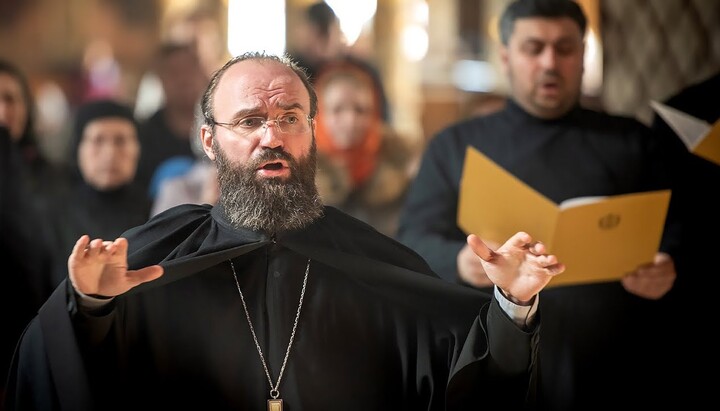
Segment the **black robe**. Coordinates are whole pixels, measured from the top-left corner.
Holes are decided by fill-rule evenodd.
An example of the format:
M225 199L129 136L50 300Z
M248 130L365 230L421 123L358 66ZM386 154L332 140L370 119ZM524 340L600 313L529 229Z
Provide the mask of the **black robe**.
M448 127L430 141L401 215L398 238L422 255L440 276L451 282L459 282L456 259L467 235L457 225L458 196L466 148L473 146L530 186L556 203L573 197L611 195L670 188L673 168L684 154L677 146L651 134L649 129L634 119L609 115L577 107L560 119L542 120L532 116L510 99L504 110L487 116L470 119ZM598 284L547 288L541 292L543 329L540 351L540 382L538 396L543 408L554 410L597 409L614 406L618 403L648 405L652 399L661 403L671 391L657 391L659 382L678 381L668 368L667 353L671 348L663 331L667 321L662 301L646 300L627 293L618 281ZM670 210L661 249L674 255L679 247L678 238L682 225L676 210Z
M270 238L260 233L231 229L219 207L183 205L159 214L145 225L128 231L130 269L160 263L166 268L162 278L135 288L92 316L76 309L74 296L67 284L60 286L25 332L10 378L9 409L265 409L270 389L253 340L228 260L233 261L258 340L275 384L292 330L306 263L310 258L310 269L299 324L279 390L287 410L382 410L389 409L426 410L494 408L519 409L532 395L532 376L538 327L527 333L515 325L489 294L441 281L416 253L367 225L328 206L323 217L305 229Z
M52 277L54 287L67 276L67 259L79 237L86 234L92 238L114 239L125 231L147 221L150 215L151 203L143 191L136 185L131 183L109 190L101 191L89 185L81 178L70 177L66 187L58 191L50 208L44 214L45 226L49 244L53 244L53 268Z
M53 290L49 274L50 267L49 248L37 235L43 228L39 221L39 215L33 205L32 194L24 183L24 173L28 172L23 162L18 148L11 140L8 130L0 125L0 260L3 264L0 280L3 292L0 301L0 322L3 331L0 337L0 380L0 401L2 401L5 385L5 381L16 344L24 328Z

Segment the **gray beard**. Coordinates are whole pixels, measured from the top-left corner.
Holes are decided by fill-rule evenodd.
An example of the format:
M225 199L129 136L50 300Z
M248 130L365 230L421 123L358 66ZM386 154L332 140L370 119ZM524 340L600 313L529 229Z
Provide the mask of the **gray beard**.
M213 144L213 151L216 157L216 162L220 192L219 203L223 208L229 223L236 228L246 228L256 231L263 231L271 235L281 232L306 227L323 215L323 206L315 184L316 162L316 146L314 140L309 154L298 161L282 149L267 149L257 158L250 161L245 165L233 165L218 144ZM261 163L281 159L288 161L291 172L290 178L256 178L256 171Z

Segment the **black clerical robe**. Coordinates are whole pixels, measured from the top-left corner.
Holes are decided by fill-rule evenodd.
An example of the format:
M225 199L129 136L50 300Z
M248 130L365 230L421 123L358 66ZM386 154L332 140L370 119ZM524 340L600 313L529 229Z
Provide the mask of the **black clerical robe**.
M307 228L270 238L260 233L233 229L225 220L220 207L190 205L173 208L128 232L130 269L160 263L166 268L163 276L114 299L111 304L92 314L77 310L73 292L66 284L57 290L25 333L11 376L10 409L265 409L270 389L249 326L230 264L231 260L274 385L290 339L308 258L311 264L296 333L279 389L286 410L443 410L469 406L475 409L497 406L520 408L530 396L538 328L526 333L515 325L490 295L439 280L416 253L361 222L327 206L324 216Z
M50 262L47 257L48 247L37 234L44 228L39 222L39 215L33 206L32 196L24 182L26 170L18 147L12 140L6 127L0 125L0 260L3 266L0 282L2 286L2 295L0 299L0 322L3 331L0 337L0 376L4 378L0 383L0 400L2 399L5 386L5 380L17 341L27 323L54 289L48 274Z
M422 255L440 276L451 282L458 282L457 257L468 235L457 226L458 195L467 146L474 147L534 189L556 203L573 197L614 195L669 188L674 166L681 163L676 159L684 155L665 140L652 135L649 129L636 120L576 107L562 118L547 120L535 118L510 99L504 110L487 116L473 118L448 127L430 141L400 219L398 238ZM543 408L553 410L603 409L620 403L646 405L652 400L664 398L656 392L665 361L667 338L663 336L667 318L658 309L660 302L642 299L625 291L619 281L598 284L547 288L541 292L543 325L540 353L539 397ZM670 210L661 249L673 254L678 247L679 218Z
M71 180L66 189L60 190L48 210L45 210L44 220L52 249L53 264L52 281L55 286L67 276L67 259L79 237L84 234L94 238L114 239L126 230L145 222L150 214L151 203L143 191L133 183L128 184L109 190L98 190L82 180Z

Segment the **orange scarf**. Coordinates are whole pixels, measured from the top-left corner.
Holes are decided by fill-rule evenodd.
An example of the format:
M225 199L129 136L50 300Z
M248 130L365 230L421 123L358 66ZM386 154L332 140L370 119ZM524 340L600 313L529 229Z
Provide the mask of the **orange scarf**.
M327 79L333 77L333 74L340 72L348 72L362 79L365 84L372 88L375 99L374 110L372 114L373 122L367 134L360 143L348 149L341 149L336 146L330 132L324 124L324 117L321 109L316 116L316 138L317 148L319 152L329 157L339 159L346 165L354 187L358 187L367 181L372 175L377 163L382 140L382 121L379 109L380 100L378 91L369 75L357 66L344 62L337 64L330 64L320 72L317 78L316 87L318 97L321 98Z

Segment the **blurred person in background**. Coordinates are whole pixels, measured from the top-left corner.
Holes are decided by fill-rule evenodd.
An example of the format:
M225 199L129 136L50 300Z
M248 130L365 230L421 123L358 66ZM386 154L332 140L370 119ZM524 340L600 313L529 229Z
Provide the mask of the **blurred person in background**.
M4 264L0 278L5 291L0 299L0 324L2 324L2 335L0 339L0 410L2 408L6 379L14 349L22 331L41 305L49 296L54 287L49 280L50 260L47 246L38 234L43 229L39 216L31 204L31 194L24 182L25 165L18 146L12 139L8 128L0 122L0 258Z
M339 56L347 54L347 47L345 38L341 30L339 20L333 9L323 1L318 1L307 6L303 11L302 18L297 29L296 42L288 52L299 65L305 69L310 79L314 82L318 71L325 62L333 60Z
M713 371L714 364L706 360L715 349L713 341L691 323L682 320L699 312L712 312L711 300L697 299L696 286L697 279L705 277L714 270L706 257L716 253L715 236L720 230L720 205L716 188L720 180L720 165L704 157L695 154L682 157L682 162L678 165L673 198L682 200L678 207L686 218L680 242L681 246L676 259L678 276L672 291L668 295L671 303L662 307L667 309L674 323L680 328L679 332L670 333L676 347L681 347L685 355L675 361L674 366L664 365L683 376L701 376ZM720 93L720 71L712 75L689 85L667 98L664 103L669 106L715 126L720 119L720 104L708 104L707 101L716 101ZM692 398L695 404L703 404L712 400L713 386L710 380L700 377L687 379L686 384L691 390L685 398ZM670 139L676 143L676 151L685 153L688 149L676 132L657 114L650 125L658 138ZM668 379L658 390L666 392L678 392L674 379Z
M32 92L27 78L18 67L9 61L0 59L0 125L7 127L12 143L18 147L19 153L25 169L24 183L28 188L31 199L30 203L39 209L43 208L47 199L56 188L60 174L58 168L44 157L39 145L35 127L35 106Z
M175 206L185 204L208 204L212 205L216 204L219 197L219 187L217 181L217 173L212 163L207 158L199 158L190 164L183 166L186 170L180 174L175 176L163 179L159 184L157 194L154 198L151 213L151 217Z
M173 157L160 164L154 176L151 186L155 186L156 195L154 197L151 212L151 217L177 205L186 204L216 204L219 197L219 188L216 169L203 150L199 139L195 138L191 143L195 153L195 159L191 160L184 157ZM199 135L204 119L199 104L195 117L196 121L194 135Z
M676 168L682 172L676 177L677 181L674 194L685 200L683 214L693 219L686 225L681 243L688 246L683 247L679 263L681 268L687 267L694 272L701 272L707 270L707 262L701 257L714 251L714 233L720 229L720 203L713 188L704 185L701 181L720 182L720 165L703 157L695 155L681 157L686 161ZM720 70L713 75L691 84L672 95L665 100L666 105L713 125L720 120L720 104L707 104L720 95ZM675 141L678 151L688 151L680 136L658 115L654 115L651 126L656 135ZM676 294L682 294L685 302L689 303L694 295L694 288L690 277L679 276L675 288Z
M350 53L345 37L340 28L340 21L332 8L325 1L318 1L309 5L305 8L295 36L296 41L288 51L289 56L295 60L300 67L304 68L311 82L315 83L319 72L326 63L331 63L336 60L349 60L358 65L363 66L371 75L376 87L380 93L380 110L382 117L385 121L390 121L390 110L384 86L378 69L371 63Z
M367 223L389 236L395 236L399 212L419 155L420 147L413 147L410 142L397 134L383 121L381 113L381 92L365 67L349 61L335 61L324 66L318 74L315 85L318 96L319 110L316 122L316 135L318 154L318 166L317 181L320 194L326 205L334 206Z
M195 159L191 141L196 107L208 80L195 49L192 43L166 43L161 46L155 63L154 70L162 85L164 96L163 106L139 125L139 135L142 151L137 172L137 183L145 188L147 196L152 199L156 192L150 190L154 173L162 162L173 157L184 157L191 161Z
M51 270L51 253L43 233L46 227L40 222L43 209L47 207L53 192L57 189L61 173L43 156L38 143L35 127L35 108L32 92L26 76L13 62L0 58L0 256L4 264L2 281L6 294L0 301L0 324L4 325L0 343L0 404L4 394L5 378L13 351L22 330L54 288L49 274Z
M56 286L67 276L67 256L79 236L87 234L94 238L111 238L134 226L144 223L150 215L150 201L143 190L135 181L137 166L141 150L137 134L137 125L130 107L115 100L103 99L83 103L76 112L69 156L76 167L68 172L67 186L57 197L46 213L50 239L53 245L54 258L53 281Z

